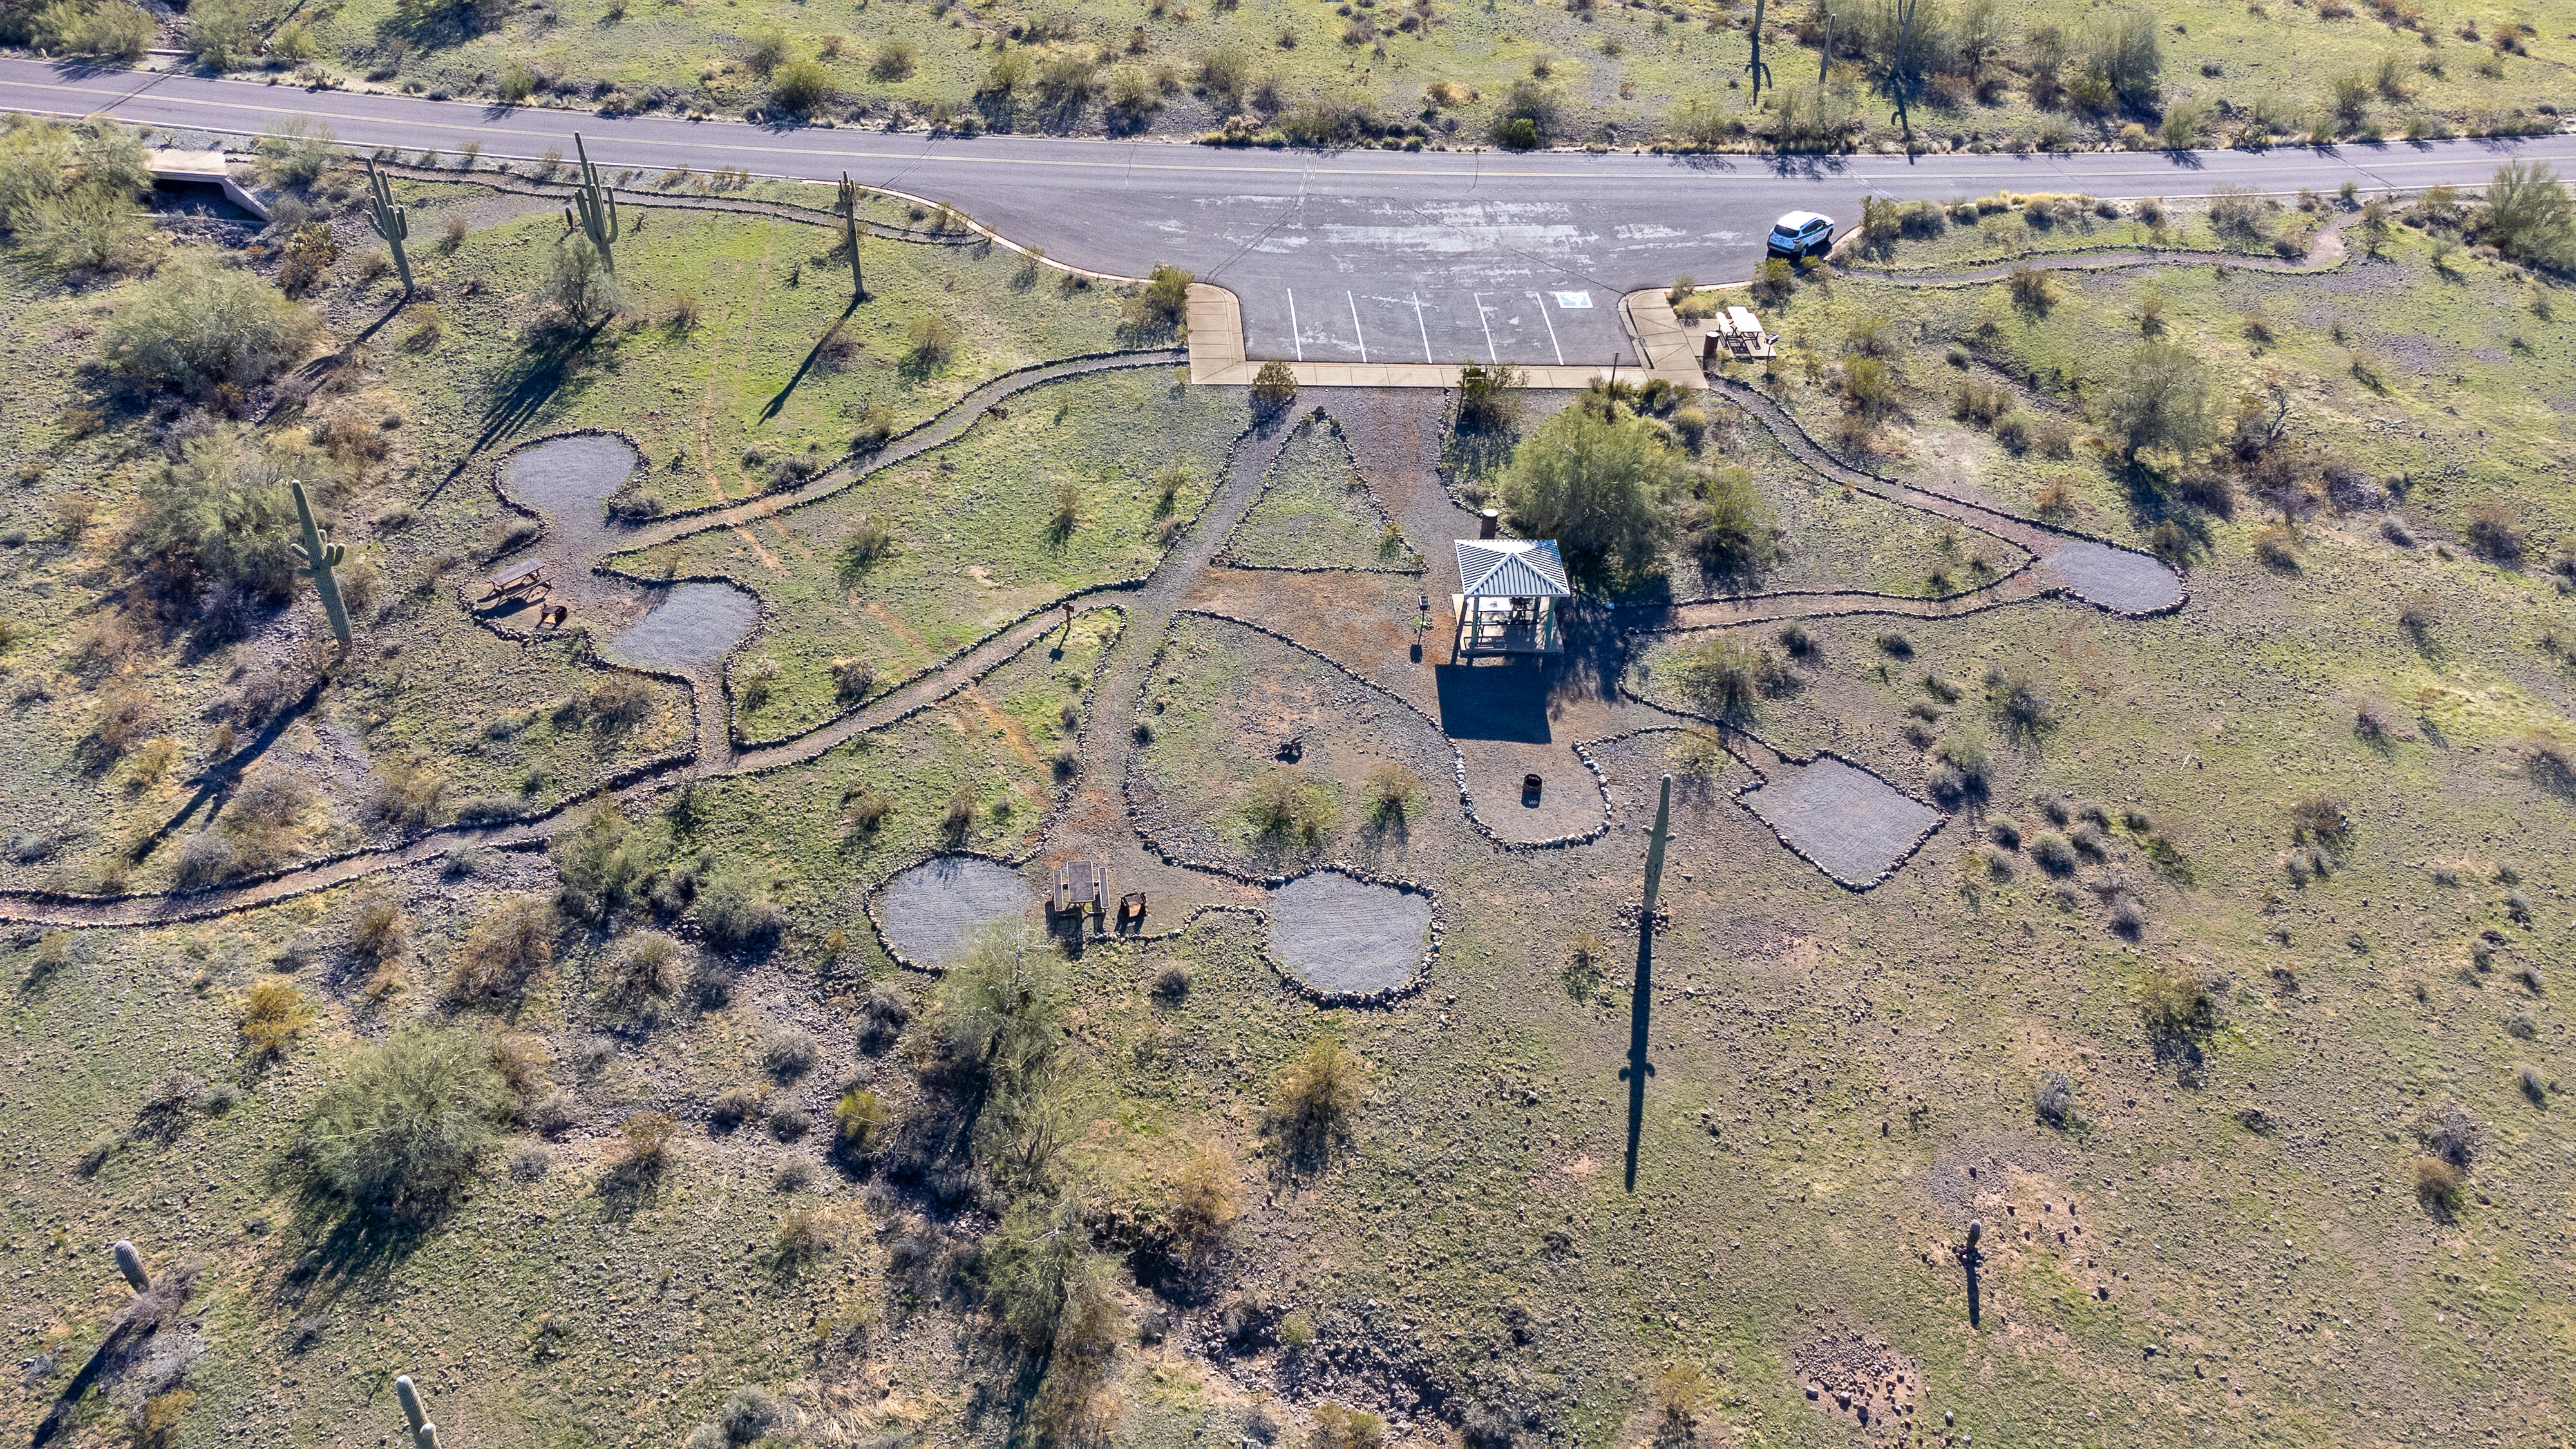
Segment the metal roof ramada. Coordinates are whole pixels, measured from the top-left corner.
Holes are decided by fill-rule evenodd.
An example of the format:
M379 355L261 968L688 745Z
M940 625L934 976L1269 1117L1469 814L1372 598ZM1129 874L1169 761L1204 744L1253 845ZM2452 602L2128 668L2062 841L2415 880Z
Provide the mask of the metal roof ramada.
M1478 597L1536 597L1571 598L1571 590L1556 543L1552 540L1490 540L1454 540L1463 594Z

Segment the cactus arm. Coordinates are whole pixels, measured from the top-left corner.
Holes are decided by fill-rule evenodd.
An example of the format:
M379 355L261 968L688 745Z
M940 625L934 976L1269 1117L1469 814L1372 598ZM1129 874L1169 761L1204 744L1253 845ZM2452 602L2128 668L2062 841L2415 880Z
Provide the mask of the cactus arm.
M150 1292L150 1283L138 1252L130 1241L120 1239L113 1246L112 1252L120 1273L138 1295Z
M397 1377L394 1382L396 1396L405 1416L416 1449L441 1449L438 1427L429 1420L412 1380L406 1375Z
M1747 69L1751 77L1751 104L1759 107L1762 86L1769 78L1769 70L1761 55L1762 28L1764 20L1765 0L1756 0L1756 12L1749 31L1751 42L1751 55Z
M317 592L338 641L344 649L352 645L353 635L333 571L345 558L344 546L326 542L314 519L300 481L291 481L290 485L298 513L302 537L293 550L302 563L298 571L314 579Z
M600 253L604 262L613 273L615 267L612 245L622 233L622 221L615 201L613 187L602 186L596 167L587 158L586 145L579 132L575 132L580 177L574 197L574 207L579 217L579 227Z

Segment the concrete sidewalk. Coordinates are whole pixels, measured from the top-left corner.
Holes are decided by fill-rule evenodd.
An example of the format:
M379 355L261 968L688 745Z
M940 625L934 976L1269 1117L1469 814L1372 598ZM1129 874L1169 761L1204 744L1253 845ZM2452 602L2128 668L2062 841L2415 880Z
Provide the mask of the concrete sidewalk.
M1250 385L1267 359L1247 359L1241 308L1235 293L1211 283L1191 284L1187 312L1190 382L1202 385ZM1659 289L1631 293L1620 302L1622 319L1640 354L1654 364L1647 368L1615 368L1618 378L1639 383L1656 378L1696 390L1707 385L1690 349L1689 336ZM1279 361L1290 367L1300 386L1333 387L1444 388L1458 386L1461 368L1455 365ZM1582 389L1611 375L1610 367L1516 365L1524 386L1536 389Z

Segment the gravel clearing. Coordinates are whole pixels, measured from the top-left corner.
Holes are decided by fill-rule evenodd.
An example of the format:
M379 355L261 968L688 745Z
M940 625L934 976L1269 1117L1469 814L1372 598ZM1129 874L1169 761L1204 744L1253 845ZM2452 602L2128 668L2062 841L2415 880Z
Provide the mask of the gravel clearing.
M876 914L889 943L905 960L918 967L941 967L960 957L975 935L990 924L1021 918L1033 903L1036 894L1018 871L993 861L971 856L941 856L896 875L881 888Z
M613 654L639 664L686 670L714 666L760 622L757 603L748 595L726 585L695 583L679 586L636 625L614 639L608 647Z
M2168 566L2152 556L2093 543L2069 541L2042 560L2042 569L2088 602L2125 614L2142 614L2173 607L2184 599L2180 577Z
M1854 887L1868 887L1898 862L1941 818L1938 812L1906 796L1873 775L1831 757L1823 757L1805 767L1784 762L1765 783L1739 797L1744 806L1838 881Z
M616 492L638 464L636 452L620 438L604 435L574 435L551 440L514 453L505 468L505 484L511 495L530 506L549 513L567 513L581 505L602 503Z
M1419 964L1433 915L1429 896L1366 883L1328 870L1295 879L1273 893L1269 942L1274 955L1298 980L1319 991L1361 994L1396 989L1410 982Z

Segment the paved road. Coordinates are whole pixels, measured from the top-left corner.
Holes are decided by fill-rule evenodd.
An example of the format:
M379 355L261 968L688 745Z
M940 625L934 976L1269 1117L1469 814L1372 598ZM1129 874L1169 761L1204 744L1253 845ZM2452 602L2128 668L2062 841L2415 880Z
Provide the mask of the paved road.
M2004 189L2187 198L2223 184L2332 190L2348 179L2370 190L2481 183L2509 156L2576 163L2576 136L2243 152L1897 157L1792 157L1220 150L1164 142L1005 137L960 138L856 129L771 129L736 123L489 106L143 72L82 72L27 59L0 59L0 108L68 114L98 111L164 130L250 135L288 115L326 121L348 144L451 151L477 140L488 158L531 158L583 130L594 158L611 167L744 167L759 175L823 181L847 171L862 181L954 203L1007 234L1081 266L1133 275L1166 259L1232 289L1242 298L1249 354L1320 361L1455 362L1466 358L1591 364L1627 346L1612 303L1619 294L1687 273L1712 282L1746 276L1775 215L1802 206L1853 220L1862 194L1942 198Z

